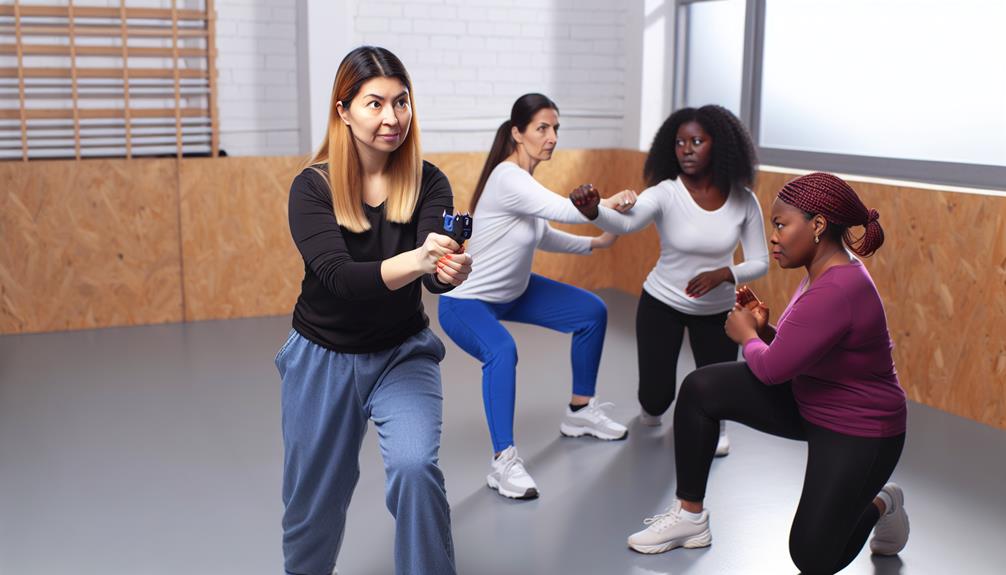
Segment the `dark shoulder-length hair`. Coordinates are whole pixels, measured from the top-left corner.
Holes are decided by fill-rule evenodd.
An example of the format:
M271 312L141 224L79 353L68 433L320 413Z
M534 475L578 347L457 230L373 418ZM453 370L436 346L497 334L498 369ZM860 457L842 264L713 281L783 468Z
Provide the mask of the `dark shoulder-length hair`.
M510 118L502 123L498 129L488 156L482 170L471 201L470 210L473 214L482 194L489 176L495 168L499 164L514 152L516 144L512 136L512 128L516 127L518 131L523 133L537 112L543 109L552 109L558 114L559 110L555 102L546 96L538 93L529 93L518 98L512 106Z
M699 123L712 138L712 154L710 166L714 184L726 194L735 185L752 186L755 174L757 160L750 134L738 118L726 108L716 105L706 105L697 109L689 107L678 109L662 124L654 139L644 165L644 177L649 187L667 179L676 179L681 172L675 151L678 129L684 124L693 121Z

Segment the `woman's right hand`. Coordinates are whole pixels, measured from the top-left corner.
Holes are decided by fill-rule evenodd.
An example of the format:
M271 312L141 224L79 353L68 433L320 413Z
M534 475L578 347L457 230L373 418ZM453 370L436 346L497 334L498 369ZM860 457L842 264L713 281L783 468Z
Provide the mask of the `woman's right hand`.
M750 309L756 321L756 328L759 333L760 334L764 333L769 323L770 312L768 306L763 303L758 303L760 304Z
M433 273L437 272L439 260L446 255L461 252L461 246L451 238L445 235L430 232L422 245L414 251L416 256L419 271L424 274Z
M576 208L585 216L592 221L598 217L599 208L598 207L601 201L600 195L597 189L590 184L584 184L574 189L570 194L569 198Z

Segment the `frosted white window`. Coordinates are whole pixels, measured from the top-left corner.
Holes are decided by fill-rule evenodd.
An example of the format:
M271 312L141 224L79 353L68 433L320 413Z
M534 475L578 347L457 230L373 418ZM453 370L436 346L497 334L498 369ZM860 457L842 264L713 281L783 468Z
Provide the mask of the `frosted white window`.
M764 147L842 154L1006 166L1006 16L1006 2L999 0L767 0L761 103L760 145Z
M724 106L739 116L740 112L745 20L745 0L714 0L681 6L679 16L687 19L688 36L686 40L684 100L687 106L698 107L707 104L716 104Z

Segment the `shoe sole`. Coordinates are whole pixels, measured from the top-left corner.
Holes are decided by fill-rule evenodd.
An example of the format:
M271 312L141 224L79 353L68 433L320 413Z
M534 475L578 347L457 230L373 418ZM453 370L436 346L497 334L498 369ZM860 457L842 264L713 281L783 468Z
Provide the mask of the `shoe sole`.
M562 436L574 438L576 437L589 436L599 439L610 441L616 441L626 439L628 435L628 430L617 436L613 434L602 433L588 427L573 426L563 423L560 426L560 432Z
M530 488L523 492L510 491L503 488L500 483L490 476L487 476L487 484L490 489L494 490L503 496L511 499L524 500L535 499L540 496L536 488Z
M629 548L640 553L647 554L657 554L669 551L676 548L702 548L710 546L712 539L710 530L706 529L703 533L683 540L679 539L673 539L665 543L653 545L645 545L628 543Z

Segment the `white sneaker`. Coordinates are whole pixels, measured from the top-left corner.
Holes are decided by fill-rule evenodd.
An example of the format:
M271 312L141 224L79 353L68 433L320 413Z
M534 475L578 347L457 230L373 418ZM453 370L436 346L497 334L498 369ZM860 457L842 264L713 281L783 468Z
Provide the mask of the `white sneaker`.
M591 398L586 406L574 412L567 405L565 416L560 426L561 434L568 437L576 437L587 435L606 440L620 440L627 437L628 431L625 426L609 418L603 409L614 405L610 403L597 404L596 398Z
M665 552L678 547L691 548L698 548L710 546L712 540L709 525L709 515L707 510L703 509L697 522L682 516L680 501L676 499L672 505L664 512L655 516L644 519L644 524L649 526L641 531L634 533L628 537L628 546L632 549L641 553L653 554Z
M656 427L662 425L661 416L659 415L652 415L645 410L646 409L641 407L639 414L638 419L641 424L645 426Z
M730 448L730 442L725 427L725 421L720 421L720 431L715 453L715 457L723 457L729 454Z
M537 498L539 494L535 483L524 467L522 459L518 456L515 446L509 446L498 455L491 463L491 472L487 477L488 486L505 497L517 499L530 499Z
M882 492L887 495L891 502L886 510L885 514L881 516L873 531L874 535L869 544L872 552L879 555L896 555L906 546L910 529L908 517L904 507L904 494L901 488L895 483L888 483L882 488Z

